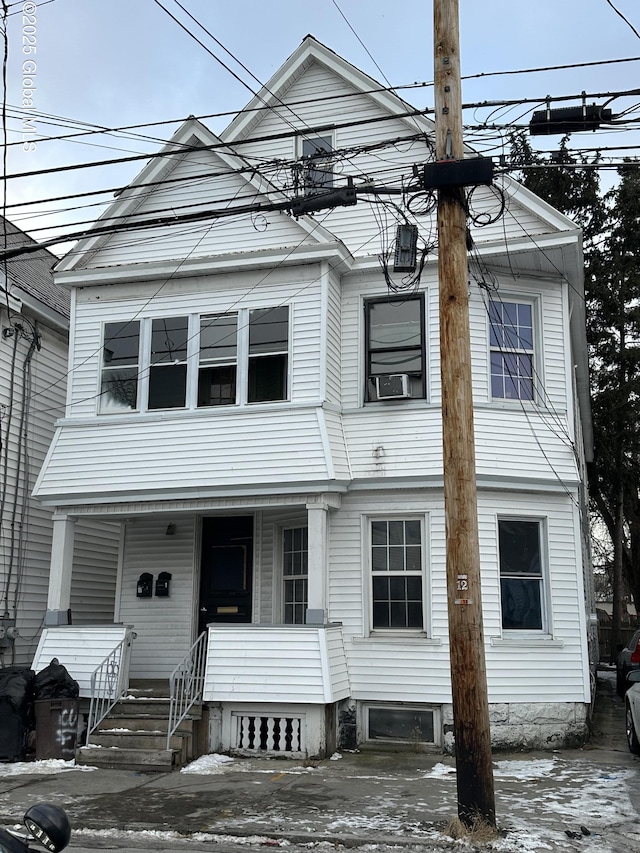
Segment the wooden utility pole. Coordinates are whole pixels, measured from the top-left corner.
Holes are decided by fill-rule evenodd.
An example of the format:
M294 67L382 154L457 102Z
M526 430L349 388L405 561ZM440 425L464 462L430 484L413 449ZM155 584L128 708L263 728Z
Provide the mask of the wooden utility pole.
M470 348L467 248L467 222L462 188L446 188L438 191L438 238L444 482L449 633L459 818L469 827L477 818L495 827L495 806L482 616ZM463 150L459 40L459 0L434 0L434 32L436 160L463 159Z

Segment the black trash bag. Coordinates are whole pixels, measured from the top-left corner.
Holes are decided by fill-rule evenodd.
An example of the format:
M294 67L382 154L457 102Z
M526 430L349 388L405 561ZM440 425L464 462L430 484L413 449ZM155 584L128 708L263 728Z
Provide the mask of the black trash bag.
M23 709L31 703L33 698L35 671L21 667L15 666L0 668L0 697L6 699L15 711L19 711Z
M34 692L36 700L71 698L79 698L79 683L73 679L64 665L60 664L58 658L53 658L48 666L35 675Z

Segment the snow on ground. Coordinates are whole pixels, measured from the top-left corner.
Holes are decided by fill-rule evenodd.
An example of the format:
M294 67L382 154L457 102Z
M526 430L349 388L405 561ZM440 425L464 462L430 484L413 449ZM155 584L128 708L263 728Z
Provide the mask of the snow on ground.
M498 822L505 834L484 848L493 853L537 853L580 850L584 853L611 853L640 851L640 822L631 797L639 778L638 766L602 764L589 759L589 753L568 758L559 753L540 757L504 759L493 762ZM299 831L302 820L310 833L367 838L397 838L406 844L433 845L433 849L469 849L465 843L454 842L438 830L455 814L456 772L452 760L436 761L431 768L403 774L391 772L375 776L357 773L343 763L331 765L342 779L372 780L371 792L364 800L344 801L340 806L295 816L276 802L259 815L234 816L234 826L241 834L244 822L249 835L238 837L205 832L187 836L193 840L252 845L287 846L287 842L252 833L262 831L279 833ZM256 763L215 753L198 758L180 771L189 774L253 773L299 775L324 771L301 763ZM53 775L72 771L89 772L97 768L76 765L73 761L53 760L0 764L0 779L12 776ZM103 836L130 840L157 837L160 847L170 846L172 839L186 841L179 833L148 831L143 833L113 829L98 833ZM407 785L413 789L424 780L429 780L423 794L409 806L406 797ZM578 831L582 825L589 832L576 839L568 837L565 830ZM381 853L387 849L384 844L375 847ZM316 848L321 843L314 840L308 846Z
M76 770L83 772L96 770L96 767L90 766L77 765L74 760L67 761L60 759L48 759L28 762L0 763L0 777L16 776L30 774L44 775Z
M182 773L201 774L201 775L222 773L226 771L229 765L234 763L234 759L228 756L217 754L208 754L200 757L184 767L179 771Z

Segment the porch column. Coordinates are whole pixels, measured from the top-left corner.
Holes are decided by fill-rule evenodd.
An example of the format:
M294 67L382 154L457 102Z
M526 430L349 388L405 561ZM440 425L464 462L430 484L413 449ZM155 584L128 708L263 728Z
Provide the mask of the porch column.
M340 497L325 495L306 504L308 516L308 583L307 608L305 620L306 624L321 625L326 624L328 616L328 515L329 509L340 505Z
M53 518L53 534L48 592L47 609L44 622L45 626L65 625L70 623L70 602L74 547L75 519L65 514L56 514Z

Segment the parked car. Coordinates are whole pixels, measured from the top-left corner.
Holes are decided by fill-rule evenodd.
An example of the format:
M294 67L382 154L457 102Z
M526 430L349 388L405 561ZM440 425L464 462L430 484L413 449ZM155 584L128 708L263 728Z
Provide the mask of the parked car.
M620 696L624 696L628 686L627 681L628 674L633 670L640 669L640 630L637 630L630 639L625 647L620 650L616 662L616 686L617 692Z
M628 689L625 696L625 716L626 734L629 750L636 755L640 755L640 742L639 738L640 726L640 670L635 670L629 674L627 683Z

